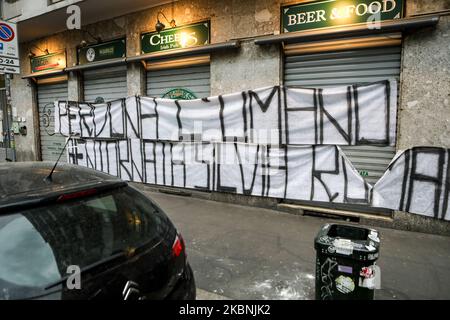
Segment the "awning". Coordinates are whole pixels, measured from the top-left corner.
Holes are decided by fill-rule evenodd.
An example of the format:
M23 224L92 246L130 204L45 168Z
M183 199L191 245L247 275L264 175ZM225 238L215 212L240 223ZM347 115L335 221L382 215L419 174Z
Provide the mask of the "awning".
M65 74L65 69L59 69L57 70L47 71L37 72L31 73L22 77L22 79L26 79L43 77L47 77L56 76L60 75Z
M116 59L111 59L102 61L89 63L85 64L68 67L64 70L67 72L83 70L90 69L105 67L114 66L124 64L126 63L126 58L114 58Z
M32 73L22 77L23 79L30 78L34 78L58 75L73 71L77 71L112 66L128 63L129 62L153 60L158 60L170 58L175 58L209 53L219 51L230 49L235 49L240 47L240 42L236 40L237 41L231 41L220 43L178 50L166 51L130 57L113 59L68 67L67 68L54 71L40 72Z
M422 28L435 26L439 23L440 15L428 15L426 16L422 16L386 21L381 22L378 28L370 28L366 23L356 25L306 31L286 33L275 35L261 37L255 40L255 44L260 45L265 45L284 42L284 43L303 42L317 40L324 40L347 37L361 36L371 34L371 35L389 32L400 32Z
M178 50L164 51L155 53L151 53L132 57L129 57L125 60L128 62L142 61L149 60L156 60L163 59L180 57L192 55L203 54L208 53L230 49L235 49L240 47L240 41L229 41L227 42L219 43L202 46L195 47L182 49Z

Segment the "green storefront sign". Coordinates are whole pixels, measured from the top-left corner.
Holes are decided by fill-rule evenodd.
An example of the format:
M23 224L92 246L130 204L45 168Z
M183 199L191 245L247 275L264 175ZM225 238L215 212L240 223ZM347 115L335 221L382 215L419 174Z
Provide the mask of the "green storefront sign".
M398 19L403 17L403 6L404 0L325 0L298 4L282 8L282 26L283 32L292 32L323 28L349 25L363 23L368 23L371 27L376 28L375 23L387 20Z
M163 95L162 98L178 100L192 100L197 99L196 95L194 93L189 90L182 88L176 88L170 90Z
M66 67L66 56L65 52L57 52L59 53L54 53L46 55L31 58L30 62L31 64L31 70L33 73L47 71L63 69Z
M141 35L141 53L143 54L169 50L187 48L206 45L210 43L210 30L209 21L200 23L184 26L169 29L161 31L160 33L156 32L145 33Z
M125 39L120 39L107 42L85 47L78 49L78 60L80 65L83 64L101 61L117 58L124 58L126 55L126 43Z

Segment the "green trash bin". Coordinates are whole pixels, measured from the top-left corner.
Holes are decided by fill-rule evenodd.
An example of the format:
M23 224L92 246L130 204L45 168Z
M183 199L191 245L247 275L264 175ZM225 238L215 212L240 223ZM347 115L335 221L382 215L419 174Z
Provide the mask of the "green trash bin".
M374 300L374 290L380 288L381 276L380 268L375 264L379 256L380 241L379 232L375 230L347 225L333 224L326 224L320 230L315 239L316 261L316 282L315 289L316 295L316 300Z

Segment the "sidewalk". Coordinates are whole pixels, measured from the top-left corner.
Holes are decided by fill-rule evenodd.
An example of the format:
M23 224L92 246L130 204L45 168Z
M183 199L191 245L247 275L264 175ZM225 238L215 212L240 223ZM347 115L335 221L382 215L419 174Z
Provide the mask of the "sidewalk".
M333 220L285 214L276 211L151 192L147 192L166 212L182 234L186 242L188 257L194 271L198 288L205 292L236 299L314 299L315 263L314 237L322 225ZM381 233L381 256L378 262L382 271L382 289L376 292L376 299L450 299L450 237L438 236L387 229L377 228Z

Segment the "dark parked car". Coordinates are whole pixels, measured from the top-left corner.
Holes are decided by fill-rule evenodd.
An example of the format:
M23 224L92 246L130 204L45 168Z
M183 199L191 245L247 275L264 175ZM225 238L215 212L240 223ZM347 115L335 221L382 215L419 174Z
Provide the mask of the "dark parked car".
M153 201L129 184L114 177L89 169L60 163L48 179L54 163L34 163L0 164L0 299L187 299L195 299L195 285L192 271L187 261L183 239L166 215Z

